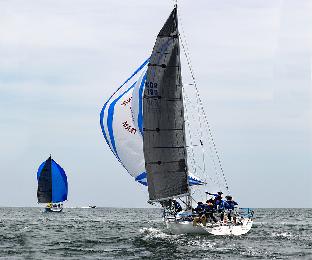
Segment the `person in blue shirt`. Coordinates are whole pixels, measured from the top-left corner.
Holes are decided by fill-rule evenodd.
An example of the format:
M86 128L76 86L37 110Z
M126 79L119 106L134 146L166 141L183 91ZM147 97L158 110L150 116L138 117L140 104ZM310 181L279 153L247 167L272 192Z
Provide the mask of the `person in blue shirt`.
M194 210L195 214L198 216L194 217L193 221L193 225L195 226L199 223L201 223L205 226L206 225L206 221L207 219L205 215L205 207L203 203L198 201L197 206Z
M216 201L217 212L221 213L220 214L220 220L223 221L224 219L225 204L224 200L220 199L221 200Z
M225 201L222 199L218 200L217 199L216 204L217 208L219 212L224 210L225 208Z
M205 193L213 196L214 196L214 203L215 209L218 209L218 207L221 203L222 205L222 196L223 192L219 191L218 193L217 191L217 194L207 192Z
M234 210L234 207L239 204L231 198L233 197L229 195L227 197L226 195L226 200L224 204L225 208L226 209L230 210Z
M214 215L213 216L214 208L214 200L212 199L210 199L206 201L206 204L204 204L205 213L206 219L211 221L211 220L215 222L217 222L217 221Z
M182 207L178 201L174 200L172 200L172 205L173 203L174 207L176 213L182 211Z
M214 200L214 209L216 210L218 210L216 211L220 213L220 220L223 221L224 217L224 211L225 205L223 200L222 197L223 192L219 191L218 193L217 191L217 194L207 192L205 193L211 195L215 197Z
M237 204L238 206L238 203L237 202L233 200L231 195L227 195L229 196L226 196L226 201L224 203L224 207L227 211L228 212L227 217L228 215L228 219L230 222L233 216L233 220L235 224L236 222L236 217L234 215L234 209Z
M204 204L202 202L198 202L197 205L198 206L194 209L195 213L197 213L200 217L204 212Z

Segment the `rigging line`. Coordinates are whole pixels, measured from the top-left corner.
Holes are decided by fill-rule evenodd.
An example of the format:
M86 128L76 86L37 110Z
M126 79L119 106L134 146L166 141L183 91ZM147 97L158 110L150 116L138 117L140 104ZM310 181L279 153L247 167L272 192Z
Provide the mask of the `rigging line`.
M216 147L211 133L209 134L210 138L208 138L210 144L211 143L213 144L208 146L210 150L212 154L213 152L211 147L214 147L214 153L215 153L218 160L219 166L221 171L223 171L223 170L220 158L217 152ZM214 181L213 182L218 185L220 190L221 190L221 186L222 186L219 180L219 174L216 166L215 161L211 154L210 155L211 159L213 163L217 179L218 180L217 183ZM228 185L227 185L224 173L223 174L223 178L226 185L227 191L228 189ZM204 145L202 148L203 154L203 158L205 158ZM197 103L200 103L200 97L198 101L198 96L197 95ZM210 127L207 119L207 124L210 131ZM205 116L205 115L202 111L203 115L204 118ZM184 51L185 53L185 49L183 49ZM212 141L210 140L212 137ZM185 55L187 55L186 52ZM210 175L209 177L211 178ZM220 166L221 164L221 168ZM203 110L203 107L202 108ZM204 161L203 162L204 164Z
M217 179L217 182L213 181L214 183L218 185L218 186L221 191L221 186L222 186L219 180L219 174L214 158L212 156L213 153L215 153L214 150L216 149L212 149L212 145L207 146L209 147L211 153L209 153L211 160L213 163L214 168ZM208 138L209 142L210 144L211 142L211 138ZM211 180L212 180L210 175L208 175ZM183 47L183 50L185 51L185 50ZM182 93L185 93L185 91L184 89L184 92ZM204 158L204 154L203 152L203 156ZM185 55L187 54L184 52ZM185 94L186 96L187 98L187 95ZM198 99L197 102L198 104ZM182 48L183 46L182 44ZM200 110L199 112L201 112ZM194 83L193 84L194 86Z
M189 119L189 114L192 114L192 113L193 111L188 108L191 107L192 109L192 105L191 101L185 91L184 89L184 94L183 94L185 98L186 103L188 112L188 117ZM201 171L203 173L206 171L200 167L199 164L196 163L195 167L196 165ZM191 136L193 144L192 142L192 148L196 146L200 146L200 144L196 145L193 140L192 135ZM194 117L191 115L191 119L192 118ZM196 126L195 129L198 129ZM191 126L190 122L189 125L190 126ZM192 128L190 127L189 127L190 129ZM193 128L194 130L194 127Z
M195 153L193 147L198 146L196 145L195 145L193 140L191 131L191 126L189 118L190 111L189 108L190 106L192 109L192 104L188 96L185 91L185 89L183 89L183 98L184 96L187 112L187 117L188 123L187 121L188 126L188 130L190 138L192 142L191 145L191 146L193 146L188 148L192 149L193 155L194 156L193 159L195 169L197 172L197 168L204 174L205 172L199 164L198 164L196 159L195 158ZM191 111L192 113L192 110Z
M182 23L182 19L180 13L180 12L178 13L179 21L180 25L182 34L179 34L183 51L185 55L188 64L189 64L188 68L189 67L192 79L193 79L193 84L195 78L191 63L190 55L187 54L188 50L188 48L185 35L184 28ZM198 116L200 127L201 141L202 139L202 121L200 115L200 110L198 106Z
M205 151L205 148L203 144L203 140L204 138L202 130L200 133L198 130L198 128L196 128L197 130L197 135L199 138L200 143L199 144L201 147L202 153L202 157L203 169L201 169L205 174L206 168ZM198 106L196 107L194 106L188 97L187 97L189 104L190 102L191 108L193 108L195 110L197 109L198 111ZM200 130L202 128L202 124L200 123L200 128L199 126ZM195 118L195 114L194 117L191 118ZM201 120L199 121L201 122Z
M190 153L188 153L190 156L193 163L195 164L194 159L193 142L191 136L190 130L190 126L188 118L188 110L187 106L186 94L184 92L184 87L182 83L182 95L184 98L185 103L184 108L185 121L188 135L189 137L190 143L189 147ZM183 103L184 105L184 102Z
M194 83L194 77L195 79L194 73L192 69L190 57L190 55L187 55L188 49L184 29L182 22L181 16L179 15L181 27L182 35L180 36L182 47L184 53L188 64L191 64L188 66L190 70L190 72ZM201 146L202 152L202 159L204 171L205 173L206 167L205 154L205 150L203 144L203 124L202 120L199 106L197 106L198 115L199 127L199 133ZM185 43L185 47L184 45Z
M193 147L193 143L190 130L190 125L188 117L188 110L186 104L184 107L185 120L186 119L185 121L187 125L187 128L190 141L190 145L192 146L190 147ZM191 160L193 161L194 165L194 172L196 172L196 168L195 164L196 165L194 152L193 148L192 148L191 149ZM182 96L186 98L187 99L187 95L186 95L183 83L182 85ZM186 103L187 103L187 100L186 100L185 99Z
M195 173L196 171L196 165L203 173L204 177L208 177L213 184L214 182L217 186L218 184L219 189L221 189L221 185L222 186L219 179L217 167L215 161L213 157L212 158L213 151L210 145L209 144L210 153L209 153L215 172L217 179L217 181L214 180L209 174L205 174L205 170L204 172L198 165L196 162L195 157L193 146L194 146L192 136L190 130L190 124L188 119L189 111L188 113L188 109L187 105L185 109L186 111L188 128L188 132L190 137L192 148L192 150L191 151L194 157L192 158L194 163ZM192 103L191 102L188 96L185 91L184 87L182 87L183 94L183 98L184 96L186 105L190 103ZM207 179L204 181L207 182ZM203 156L204 158L204 153Z
M229 189L227 181L225 176L220 157L213 138L212 133L209 122L207 119L199 93L197 86L193 69L191 62L190 56L187 49L186 48L187 46L185 34L183 29L181 16L179 14L180 26L182 30L182 36L180 35L181 42L182 48L186 57L187 63L192 77L195 90L198 103L199 103L202 114L204 118L204 120L208 128L209 135L212 140L215 153L218 160L219 166L226 186L225 187L229 193Z
M211 139L208 135L207 138L208 136L208 142L209 152L210 150L209 155L210 159L213 165L213 170L214 168L216 179L217 177L217 182L214 183L218 184L219 189L221 190L221 186L222 186L220 182L220 178L219 169L218 171L217 166L215 158L214 159L213 154L215 154L212 143Z
M211 182L216 184L219 188L221 191L221 186L224 186L222 185L221 185L219 172L218 169L216 162L216 161L213 156L213 154L215 154L212 143L211 139L208 135L208 140L209 156L215 173L216 179L213 179L210 174L206 173L205 174L205 169L203 172L206 177L208 176ZM205 152L204 147L206 147L201 145L202 153L202 158L206 159L205 155ZM186 94L186 99L189 103L190 102L187 96ZM203 161L204 166L205 168L205 161Z
M216 155L219 165L224 181L226 185L225 188L229 191L226 179L224 173L220 157L216 148L216 147L211 131L209 123L204 112L202 102L200 98L198 89L197 88L195 79L191 66L190 61L191 60L187 59L187 62L192 75L191 74L194 83L193 84L196 91L197 101L199 103L201 110L203 116L206 122L208 129L210 138L211 138L213 146L214 149L213 149ZM181 38L181 42L184 52L185 55L188 56L185 49L182 39Z
M189 107L187 107L188 111L189 115L190 113L191 118L195 118L196 116L194 115L193 108L194 110L192 102L188 96L188 95L184 89L183 95L185 96L186 105ZM196 136L199 136L198 127L196 127L194 128L198 131L195 131ZM193 142L193 146L196 146L198 145L195 145Z
M188 96L186 96L188 103L189 101L189 106L191 110L192 116L191 114L192 118L196 118L194 117L198 116L198 112L196 113L195 111L195 114L193 110L196 110L197 108L198 107L194 106L191 100ZM200 126L201 127L196 128L196 135L200 137L198 138L201 139L201 136L199 130L202 127ZM185 93L186 95L186 91L185 89Z
M194 74L191 68L192 66L191 67L191 62L189 58L189 55L187 55L187 51L184 44L184 41L181 36L180 36L182 48L185 55L188 66L190 70L191 76L193 80L194 83L195 76L194 78ZM200 115L201 113L200 114L200 109L201 108L197 107L198 113L198 120L200 127L200 135L201 141L203 136L203 131L202 120ZM183 32L183 28L181 24L181 26Z
M206 118L207 129L208 127L208 132L210 137L209 140L211 141L213 149L215 153L220 169L224 182L226 186L225 187L229 194L229 189L226 178L224 172L221 160L213 137L211 128L205 114L204 115L205 120ZM203 112L204 114L204 111Z
M220 178L219 175L215 160L212 156L214 153L212 147L210 138L208 136L208 146L210 151L209 155L217 178L215 179L218 181L213 180L209 174L205 174L205 170L202 170L201 167L199 167L203 174L206 179L205 181L207 182L207 175L209 178L212 182L213 183L217 184L220 190L222 186L219 179ZM184 95L186 103L186 105L191 104L191 102L186 92L182 92L185 93ZM198 164L197 165L195 159L195 168L197 166L198 168ZM189 106L187 106L188 112L188 116L189 114ZM205 153L203 153L203 158L205 158ZM204 147L205 146L202 146L202 152ZM191 145L194 146L194 144Z

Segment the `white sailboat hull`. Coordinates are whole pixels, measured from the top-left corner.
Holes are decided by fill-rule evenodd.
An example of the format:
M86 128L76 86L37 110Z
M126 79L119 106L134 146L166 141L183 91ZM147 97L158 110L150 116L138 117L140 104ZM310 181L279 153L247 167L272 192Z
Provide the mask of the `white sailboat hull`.
M208 224L204 227L201 223L195 226L194 227L193 222L187 221L179 221L170 219L166 219L165 222L167 228L170 233L175 234L201 234L224 235L233 235L237 236L245 234L251 229L253 222L250 218L246 218L241 221L242 225L235 225L231 223L227 224L223 223L213 224L214 225Z
M50 207L52 208L46 207L45 210L45 212L51 212L58 213L62 212L63 208L64 207L55 208L57 207Z

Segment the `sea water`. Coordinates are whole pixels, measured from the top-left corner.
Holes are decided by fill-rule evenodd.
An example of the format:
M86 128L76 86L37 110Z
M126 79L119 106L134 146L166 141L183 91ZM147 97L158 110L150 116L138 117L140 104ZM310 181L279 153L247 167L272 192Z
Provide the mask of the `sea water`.
M63 213L43 213L43 208L0 208L0 258L5 259L251 259L312 259L312 209L255 209L255 218L253 227L248 234L241 236L218 237L210 235L173 235L167 234L164 224L161 219L161 209L131 209L103 208L90 209L74 208L64 208Z

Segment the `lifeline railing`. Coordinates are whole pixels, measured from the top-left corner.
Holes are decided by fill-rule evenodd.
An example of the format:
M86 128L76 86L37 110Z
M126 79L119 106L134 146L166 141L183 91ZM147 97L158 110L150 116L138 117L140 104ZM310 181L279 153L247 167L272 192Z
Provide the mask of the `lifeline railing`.
M240 216L247 218L253 218L254 216L254 210L250 208L239 208L239 211L238 212Z

